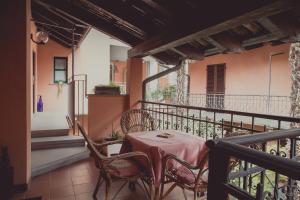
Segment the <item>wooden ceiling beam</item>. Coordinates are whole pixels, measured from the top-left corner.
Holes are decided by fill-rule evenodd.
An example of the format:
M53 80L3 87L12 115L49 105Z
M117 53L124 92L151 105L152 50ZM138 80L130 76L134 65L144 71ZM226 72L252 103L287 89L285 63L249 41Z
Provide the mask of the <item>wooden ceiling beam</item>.
M210 37L219 44L226 49L226 51L238 53L238 52L242 52L243 50L242 46L242 42L237 38L230 35L226 32L222 32L224 33L220 33L210 36Z
M49 7L42 3L38 1L32 1L32 10L35 11L41 12L41 9L47 10L47 12L48 12L64 21L65 24L67 24L66 26L72 27L74 24L78 24L82 25L83 24L78 21L73 19L73 20L70 19L62 14L51 9Z
M47 32L51 34L54 34L62 39L67 42L67 43L72 44L72 35L69 36L69 37L62 33L58 30L55 29L48 26L42 25L38 25L38 27L43 29ZM74 39L74 41L75 45L79 44L77 43L82 39L80 38L78 39Z
M49 33L49 37L55 41L56 42L67 48L72 48L72 44L71 44L55 34L56 33Z
M242 42L242 47L246 48L246 47L255 45L263 43L275 41L280 39L277 34L271 33L270 33L260 36L252 38L249 39Z
M226 48L221 44L215 40L211 37L204 37L206 38L202 38L204 39L211 44L223 52L226 51Z
M109 16L118 20L121 22L133 27L136 29L139 29L139 31L143 32L144 35L147 36L147 32L153 32L153 28L154 28L151 24L152 22L144 18L131 7L121 1L117 1L97 0L79 0L79 2L82 2L87 4L92 5L97 9L103 12Z
M41 17L50 22L57 25L71 29L73 28L74 23L70 23L69 21L66 21L62 18L56 14L53 14L58 12L55 12L49 11L52 10L48 8L36 1L33 1L32 4L32 13L36 13Z
M278 38L283 38L287 37L287 34L282 31L279 27L272 22L269 18L265 17L257 20L266 30L267 30L274 35L277 35Z
M203 60L204 58L204 52L190 45L186 44L184 45L180 45L182 46L175 47L175 49L184 54L185 54L188 59L197 60Z
M170 18L172 17L172 14L166 9L162 6L156 2L152 0L140 0L158 12L167 17Z
M114 38L116 38L130 45L134 45L141 41L141 40L127 32L113 25L108 21L106 21L100 18L86 10L74 5L74 4L59 0L44 1L38 0L33 0L36 1L42 2L46 4L52 9L65 15L69 17L77 20L86 25L92 26L93 27L98 30L107 34Z
M183 25L177 25L173 30L169 29L162 33L151 38L129 50L128 57L141 57L157 53L187 43L195 38L200 38L219 33L238 26L252 22L256 19L273 15L292 9L293 7L291 0L280 0L254 10L248 12L240 16L236 17L232 19L225 19L217 21L204 20L200 26L200 27L195 25L194 27L190 29Z
M287 35L288 35L288 37L287 39L283 39L282 41L289 42L299 42L300 40L300 18L297 20L294 16L290 16L290 12L289 14L275 16L271 18L271 21L283 32Z
M72 32L69 31L64 29L54 28L54 26L49 26L51 25L62 26L61 24L57 23L54 21L50 19L42 14L39 13L35 11L33 11L32 14L34 18L34 19L38 21L36 24L37 24L37 26L49 29L49 30L54 31L67 38L71 38L72 40ZM74 34L74 39L79 41L80 40L82 35L80 34ZM48 24L50 25L45 25Z
M162 52L155 54L152 56L161 62L165 64L171 65L175 65L178 64L181 58L179 57L172 56L168 54L165 52Z

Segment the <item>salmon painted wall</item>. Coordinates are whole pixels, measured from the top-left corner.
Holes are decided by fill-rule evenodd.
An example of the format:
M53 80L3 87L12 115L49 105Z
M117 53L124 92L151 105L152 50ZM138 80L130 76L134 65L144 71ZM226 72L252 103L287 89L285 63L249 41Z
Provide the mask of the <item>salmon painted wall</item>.
M88 133L90 137L94 140L98 140L110 135L112 130L112 126L116 130L120 130L120 119L123 112L128 109L128 95L119 95L115 96L105 95L89 95L88 108L89 108L88 117L89 118L88 123Z
M37 71L37 56L38 58L37 48L38 48L36 43L34 43L31 39L30 45L31 43L31 51L30 49L31 54L30 58L31 74L33 74L33 70L35 70L36 73ZM34 107L36 113L36 104L37 96L35 93L35 96L31 95L31 105L33 106L31 114L32 112L33 114L33 109ZM37 76L33 77L33 75L31 77L31 81L32 89L34 86L35 91L37 91ZM37 28L33 22L32 21L30 25L31 27L31 33L33 36L34 38L35 34L36 36ZM33 53L35 53L35 61L33 61ZM33 100L35 103L35 105L33 105ZM33 66L33 63L35 63L35 66Z
M127 62L125 61L111 61L112 64L115 65L116 69L115 67L114 82L122 83L126 82L126 78Z
M53 60L55 56L62 57L68 57L68 78L71 74L71 49L66 48L62 46L50 39L45 45L38 45L37 73L37 95L41 95L43 100L44 108L44 112L60 112L66 114L68 113L68 86L64 83L62 93L58 96L58 84L54 84L54 60Z
M0 87L3 92L2 98L0 98L0 104L1 112L0 119L1 123L0 146L4 145L8 147L11 164L14 168L14 184L25 184L29 182L31 170L31 151L30 140L31 136L30 132L31 94L31 85L30 76L31 72L30 63L30 51L31 47L30 42L30 1L28 0L21 1L17 0L13 0L9 1L1 1L1 15L0 19L1 29L0 36L1 40L0 51L1 56L0 65L1 82Z
M206 93L206 73L207 65L215 64L226 63L225 86L225 94L239 94L262 95L268 95L269 65L269 57L270 53L282 51L284 52L284 54L273 57L271 79L271 95L278 95L289 96L291 89L291 82L290 78L291 70L288 63L289 44L275 46L267 45L263 47L243 52L239 54L227 54L217 55L205 58L203 61L199 61L189 64L189 73L191 77L191 93Z
M89 95L88 108L88 126L89 134L92 139L97 140L103 138L111 133L113 125L115 130L120 130L120 120L123 112L130 108L137 107L138 102L142 97L142 83L144 76L145 72L145 68L143 64L143 60L140 58L132 58L127 60L127 75L128 79L127 84L127 90L129 93L129 95L117 95L113 96L109 95Z

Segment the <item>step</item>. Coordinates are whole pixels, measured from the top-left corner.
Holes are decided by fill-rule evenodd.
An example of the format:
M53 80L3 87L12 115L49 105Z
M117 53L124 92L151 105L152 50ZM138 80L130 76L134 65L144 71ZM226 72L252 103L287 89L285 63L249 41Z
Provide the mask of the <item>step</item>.
M53 112L43 112L41 113L36 113L32 115L31 125L31 129L32 131L41 130L48 130L65 129L69 129L69 126L66 118L66 114L65 113Z
M49 149L59 148L72 147L80 147L85 146L85 141L83 137L81 136L60 136L56 137L48 137L32 138L31 143L31 148L32 150Z
M32 151L31 155L32 163L32 177L40 175L71 164L87 158L88 158L90 153L86 146L82 147L62 148L55 149L39 150Z
M51 130L37 130L31 131L31 137L33 138L44 137L61 136L67 136L69 133L69 129L55 129Z

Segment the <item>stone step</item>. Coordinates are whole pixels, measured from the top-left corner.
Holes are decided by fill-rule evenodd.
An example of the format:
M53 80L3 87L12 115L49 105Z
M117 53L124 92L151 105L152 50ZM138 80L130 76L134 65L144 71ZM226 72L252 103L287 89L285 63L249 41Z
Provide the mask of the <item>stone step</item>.
M32 161L32 177L40 175L71 164L87 158L88 158L90 153L86 146L82 146L84 147L61 148L53 149L42 150L38 150L32 151L31 155Z
M51 149L57 148L76 147L80 147L85 146L85 141L83 137L81 136L60 136L56 137L48 137L32 138L31 143L31 148L32 150Z
M55 129L53 130L37 130L31 131L31 137L34 138L45 137L66 136L69 134L69 129Z

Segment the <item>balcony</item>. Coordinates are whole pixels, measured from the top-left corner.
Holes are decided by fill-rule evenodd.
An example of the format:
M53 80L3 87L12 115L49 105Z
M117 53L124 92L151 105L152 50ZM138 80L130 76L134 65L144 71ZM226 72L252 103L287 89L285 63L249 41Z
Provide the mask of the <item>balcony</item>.
M202 107L221 109L238 111L265 114L284 116L290 116L290 110L291 104L289 96L279 96L257 95L244 95L210 94L200 94L192 93L187 96L187 105Z
M210 158L216 158L209 162L210 171L218 175L213 174L209 179L211 183L211 190L212 196L208 196L208 199L227 199L223 196L213 196L215 190L215 180L219 180L217 176L223 172L223 179L217 191L224 191L224 195L230 195L239 199L258 199L299 199L299 190L296 173L292 173L291 167L299 173L298 169L299 167L294 160L298 160L298 154L300 129L289 129L292 127L299 127L300 119L291 117L270 115L229 110L212 108L170 104L153 102L141 101L142 107L150 113L155 118L158 129L174 129L183 131L188 134L197 135L207 140L211 151ZM223 161L222 155L228 158L234 155L238 160L238 164L229 172L223 170L227 169L229 159L220 167ZM238 137L225 138L230 134ZM224 146L217 142L224 140ZM281 163L287 163L289 165L285 166ZM218 152L213 150L218 148ZM223 149L227 153L222 153ZM225 185L225 189L220 189ZM277 165L276 161L281 162Z

